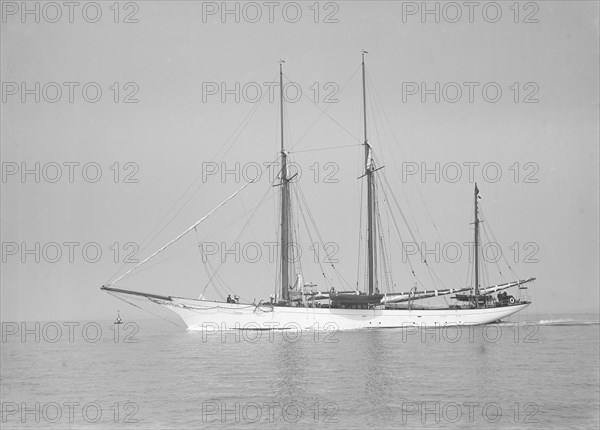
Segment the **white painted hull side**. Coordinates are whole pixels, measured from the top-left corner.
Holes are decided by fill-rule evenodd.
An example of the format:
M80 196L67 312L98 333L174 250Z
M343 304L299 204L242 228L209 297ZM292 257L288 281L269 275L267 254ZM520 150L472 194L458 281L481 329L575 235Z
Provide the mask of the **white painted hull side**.
M387 328L417 326L424 327L475 325L491 323L509 316L526 308L529 303L500 307L473 309L430 309L426 310L356 309L289 307L272 307L268 305L236 304L173 298L170 302L163 301L159 303L177 313L185 323L190 331L247 329L251 330L288 329L315 330L348 330L370 328Z

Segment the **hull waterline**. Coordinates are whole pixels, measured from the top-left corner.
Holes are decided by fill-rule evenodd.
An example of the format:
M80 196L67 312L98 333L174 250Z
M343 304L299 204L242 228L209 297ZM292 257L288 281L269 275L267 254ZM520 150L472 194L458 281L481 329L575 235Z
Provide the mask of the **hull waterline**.
M197 300L183 299L171 297L170 301L153 299L154 302L164 306L176 313L185 323L189 330L196 331L237 330L284 330L288 329L303 330L349 330L371 328L426 327L461 326L488 324L505 318L526 308L530 303L520 303L515 305L483 308L441 309L351 309L329 308L290 307L264 305L225 303Z

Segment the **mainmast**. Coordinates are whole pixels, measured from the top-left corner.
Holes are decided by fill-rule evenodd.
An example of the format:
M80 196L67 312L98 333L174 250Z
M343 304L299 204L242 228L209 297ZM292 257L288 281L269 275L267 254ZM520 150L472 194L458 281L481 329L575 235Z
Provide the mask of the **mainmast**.
M284 61L280 60L280 109L281 131L281 159L282 163L281 176L281 235L280 239L281 261L281 299L287 303L289 300L289 210L289 182L287 168L287 154L284 148L284 119L283 104L284 100L283 95L283 78L282 65Z
M374 164L372 159L371 148L368 142L367 135L366 89L365 80L365 65L364 58L366 51L362 51L362 76L363 98L364 141L365 151L365 174L367 177L367 240L368 272L368 292L370 296L374 292L376 260L375 249L376 230L374 212L374 183L373 178Z
M475 266L475 283L474 287L475 303L478 304L479 288L479 227L478 206L479 190L475 182L474 197L474 248L475 260L474 258Z

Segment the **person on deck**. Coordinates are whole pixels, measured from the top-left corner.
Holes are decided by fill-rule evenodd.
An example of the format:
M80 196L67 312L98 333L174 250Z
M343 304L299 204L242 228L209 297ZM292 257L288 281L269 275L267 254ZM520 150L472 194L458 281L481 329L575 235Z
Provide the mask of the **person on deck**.
M231 303L233 302L233 298L232 300L231 295L228 295L227 299L227 303Z
M505 292L501 292L499 293L498 294L498 299L502 305L505 305L506 303L506 297L507 293Z

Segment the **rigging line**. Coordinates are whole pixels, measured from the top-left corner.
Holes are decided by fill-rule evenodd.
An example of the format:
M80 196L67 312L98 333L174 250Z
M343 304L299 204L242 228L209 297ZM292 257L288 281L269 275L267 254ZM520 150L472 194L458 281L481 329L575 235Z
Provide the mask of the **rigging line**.
M375 110L371 110L372 127L371 130L375 129L376 141L378 142L382 142L382 138L380 136L380 132L379 128L376 114ZM381 220L376 219L380 216L378 203L376 201L376 206L375 211L376 223L381 224ZM370 105L374 106L373 96L371 91L366 91L369 97ZM387 276L385 272L385 260L382 260L382 268L384 271L384 279L387 284ZM382 225L378 225L378 229L380 240L383 240L381 233L382 229ZM382 259L386 258L385 250L382 244L381 249L382 255ZM377 159L374 155L372 155L373 161L373 165L378 164L380 163L376 163ZM378 180L377 179L374 186L378 189L383 187L377 187Z
M379 262L378 253L378 244L381 232L377 219L379 215L379 208L377 200L375 200L375 217L376 233L377 237L374 238L375 272L375 283L379 284L379 266L381 265L384 271L383 276L386 282L385 273L385 266L383 262ZM380 134L378 125L374 110L370 111L372 121L370 122L371 126L371 137L373 134L373 128L375 131L376 141L381 142ZM371 155L373 167L374 169L378 164L373 150ZM374 188L374 195L377 196L379 192L377 185L377 181L375 181ZM370 91L367 92L371 106L372 104L372 96ZM381 258L385 258L384 254ZM385 250L381 249L382 253Z
M377 119L376 112L375 110L377 108L375 104L373 99L373 95L371 91L367 91L367 93L369 97L370 105L376 108L371 110L372 127L371 129L375 128L376 141L378 142L382 142L383 140L380 136L380 132ZM370 79L369 82L370 84ZM383 135L383 130L382 133Z
M500 254L502 254L502 248L501 248L499 243L495 242L492 242L488 234L488 229L486 225L484 224L483 228L481 229L487 242L487 244L493 243L497 243L496 244L500 250ZM496 257L495 257L493 263L494 261L495 267L496 266L501 278L506 283L506 279L502 273L502 271L499 264L500 258ZM486 257L484 254L483 257L484 262L486 261ZM485 247L485 246L486 245L482 246L482 254Z
M158 266L186 252L199 244L195 243L186 247L179 252L156 262L156 263L148 265L145 267L137 271L138 274ZM251 213L251 211L248 211L228 224L222 228L198 240L200 243L213 236L227 229L238 221Z
M471 285L472 281L472 274L474 279L474 270L472 270L471 261L471 253L469 249L469 258L464 285L465 287ZM468 228L465 234L465 238L462 243L468 245L473 244L473 241L471 228Z
M468 286L472 286L472 293L474 293L475 277L475 263L470 260L469 271L469 281ZM470 245L474 244L473 240L471 237ZM471 251L470 253L470 258L471 260L472 256Z
M141 248L139 252L145 250L152 242L173 220L189 203L192 199L202 187L205 183L201 183L198 187L188 198L183 204L171 217L171 218L160 230L156 231L161 224L167 219L169 215L184 198L184 197L192 188L202 174L201 171L192 181L186 189L152 229L150 232L142 242L143 243L147 243ZM234 137L237 132L239 134L229 143L229 147L221 157L219 161L223 159L231 149L243 131L247 126L252 118L258 110L264 99L264 94L263 94L256 105L246 116L238 126L234 130L214 156L211 162L213 162L223 147L227 146L227 142ZM119 268L109 279L109 280L126 267L126 264L122 264Z
M179 209L172 216L170 221L163 226L160 230L156 232L150 240L142 249L142 250L146 249L149 245L170 223L189 203L202 187L206 182L202 182L196 189L187 199ZM257 104L256 108L251 112L251 115L246 122L235 138L230 144L227 150L223 154L218 161L222 161L232 148L234 144L239 138L241 134L257 111L260 104L261 99ZM183 195L189 191L197 180L202 174L202 170L195 178Z
M360 182L359 217L358 241L357 270L357 278L356 285L358 291L358 287L360 278L360 272L362 249L362 234L363 212L363 204L364 184L365 180L361 180Z
M287 132L286 135L286 142L292 142L292 132L291 127L292 125L290 119L289 121L288 107L286 103L283 104L284 119L283 123L284 131Z
M235 292L231 289L220 275L216 271L213 264L207 258L206 265L208 267L207 271L210 277L209 281L206 284L202 291L202 295L205 295L208 286L213 285L216 294L221 301L225 301L225 295L227 290L235 294ZM210 271L213 271L211 276Z
M142 273L150 269L158 266L186 252L193 247L197 246L198 243L185 247L184 249L177 253L168 257L158 261L154 264L149 265L144 268L140 269L137 273ZM236 218L231 222L222 228L207 235L202 238L197 240L200 243L204 242L206 239L210 238L227 229L234 224L251 213L253 211L248 211Z
M379 209L379 205L377 201L375 203L375 221L377 228L377 233L376 242L375 246L379 246L379 253L380 257L379 260L381 267L382 274L383 280L382 287L388 285L386 275L387 277L386 254L386 250L384 246L384 239L382 235L383 227L381 220L381 217ZM382 290L382 288L379 289Z
M193 244L188 246L179 252L175 254L161 260L157 262L137 271L138 274L146 271L150 269L158 266L169 260L170 260L186 252L197 244ZM246 216L252 212L248 211L232 221L232 222L228 224L219 230L215 231L208 235L205 236L200 240L203 241L219 233L234 224L238 221ZM113 281L113 283L117 281Z
M127 303L141 310L149 313L174 325L185 328L186 327L182 325L174 322L166 318L154 313L149 310L137 305L136 304L121 297L109 291L105 291L114 297Z
M206 284L204 289L201 291L203 296L206 292L207 288L212 284L218 297L221 301L225 301L225 293L221 290L225 290L230 289L224 281L216 271L213 264L207 258L206 264L208 268L206 272L209 272L210 279ZM219 281L220 287L219 286L215 281ZM210 274L210 270L212 270L212 275Z
M308 224L305 219L303 209L301 212L306 225L307 231L312 243L314 244L318 243L323 250L325 258L331 258L325 247L325 244L317 226L305 196L302 189L298 184L296 187L298 201L302 203L299 207L304 207L308 215L318 240L318 242L313 240ZM338 272L333 263L329 262L338 280L339 284L344 284L348 285ZM332 280L328 279L326 275L320 258L317 258L321 271L327 285L331 284L333 286Z
M236 141L237 141L260 107L265 98L265 94L263 94L256 105L244 118L241 122L227 138L224 145L221 146L211 161L212 162L216 159L222 149L226 148L224 152L220 157L218 161L222 161L225 156L229 153ZM194 179L180 198L180 199L191 189L194 184L201 176L202 172L201 171ZM202 187L206 183L202 183L198 188ZM192 196L190 196L189 202ZM173 215L176 216L177 214Z
M387 198L383 192L384 196L385 207L387 210L386 222L386 227L385 232L386 230L389 245L388 246L388 255L389 263L388 261L389 269L389 275L392 288L391 291L394 291L394 284L395 286L393 271L393 267L392 260L393 262L392 251L392 239L390 225L390 212L389 208L390 208Z
M298 153L313 152L329 150L336 149L354 147L359 147L364 145L362 144L354 144L350 145L344 145L331 147L321 148L303 150L295 151L288 151L288 153Z
M216 235L221 232L228 229L233 225L239 221L239 220L244 218L250 214L255 210L253 209L247 211L240 216L236 218L231 222L222 228L216 231L212 232L211 233L211 234L205 236L201 239L200 240L201 242Z
M378 106L381 107L381 111L387 122L394 140L399 144L400 141L395 134L394 130L391 126L391 122L388 117L386 112L383 108L383 104L378 94L375 86L373 82L370 78L370 74L367 74L369 84L369 87L374 95L376 100L379 104L378 105L374 104L374 106ZM398 145L398 149L403 159L408 158L404 154L400 145ZM392 154L393 157L393 151Z
M384 284L386 288L386 292L391 292L390 285L393 284L393 280L391 278L391 272L389 268L389 264L388 249L385 248L386 243L384 237L382 233L384 230L380 212L379 208L379 204L377 204L376 215L376 219L379 235L378 235L380 250L382 268L383 272Z
M518 279L520 279L518 275L516 273L512 268L505 256L504 252L501 252L502 257L505 262L507 265L511 273ZM495 236L492 228L488 220L486 227L488 229L489 229L491 235L494 241L499 244L499 243ZM480 209L483 217L487 220L487 218L484 213L480 205Z
M419 224L416 221L412 208L410 204L410 200L406 194L404 187L399 187L405 196L406 201L406 205L408 208L411 217L416 230L417 235L423 244L424 241L419 228ZM401 211L402 216L407 227L410 229L410 226L402 210ZM388 182L388 186L395 200L395 195L391 189L391 184L390 186ZM387 183L387 176L384 171L382 173ZM413 235L413 239L415 238L411 230L411 235ZM394 161L393 155L392 151L392 158ZM397 202L398 207L400 208L400 206Z
M327 110L335 104L331 104L325 109L323 109L316 103L303 93L301 93L302 97L306 99L312 103L321 113L313 122L309 127L302 135L294 144L289 147L290 152L305 136L312 128L316 122L320 119L322 115L326 116L334 123L355 140L361 143L361 140L354 135L330 115ZM357 68L343 87L339 94L341 95L348 84L360 68ZM291 81L284 73L284 75L289 82Z
M226 142L233 138L233 140L229 146L226 150L221 156L220 161L224 158L231 149L243 131L247 126L252 118L256 113L262 104L266 97L263 93L256 104L256 107L249 112L241 123L236 128L227 139ZM213 159L217 156L219 152L225 145L223 145L219 150ZM237 131L237 137L234 137ZM200 174L195 178L197 179ZM276 78L274 76L273 80Z
M298 186L297 188L299 189L301 197L314 229L326 255L329 259L330 255L324 245L325 243L315 221L314 216L313 216L302 189ZM347 287L351 287L350 286L341 273L336 268L333 263L330 263L331 267L333 268L334 272L338 278L338 281L344 281L339 283L344 283Z
M281 263L280 258L275 258L275 267L274 288L273 293L276 298L278 297L279 289L281 285ZM281 242L281 223L278 221L276 224L274 234L275 239L275 243L280 244ZM275 202L275 200L281 200L278 198L274 200L274 204L275 220L281 220L281 206L280 202ZM278 194L273 188L273 195ZM279 195L275 196L279 198Z
M374 226L376 231L372 234L373 240L373 260L374 258L373 267L373 277L376 290L379 289L379 279L378 250L377 241L378 243L377 230L377 210L378 212L377 201L378 192L377 185L377 180L376 175L371 175L376 177L373 183L373 206ZM373 169L375 169L377 165L373 159L372 164Z
M392 236L390 224L390 218L389 215L386 219L386 229L389 246L388 244L388 255L389 263L390 281L392 284L392 292L395 284L394 279L393 257L392 252L393 252L391 236ZM389 203L386 198L385 203L389 211Z
M359 206L358 219L359 217L358 230L358 246L356 256L357 260L356 269L356 290L358 293L361 280L361 270L364 271L362 279L363 286L368 283L367 276L368 259L366 249L364 235L367 229L366 223L363 219L367 212L364 194L366 180L357 180L356 189ZM361 155L359 150L355 163L356 171L356 177L361 179L365 171L365 164L364 155ZM363 106L357 105L355 114L361 120L355 121L357 129L357 135L363 135L364 122L363 113Z
M382 112L383 116L386 120L391 133L394 140L397 144L396 146L400 152L401 157L406 160L407 158L404 154L402 150L402 146L400 145L400 141L395 134L393 128L381 101L374 84L369 77L370 87L375 97L375 100L379 103L373 103L373 106ZM407 195L404 187L400 187L405 197L409 211L411 215L413 222L418 230L418 225L410 204L410 200ZM398 164L394 155L394 151L390 148L390 153L394 167L396 172L400 172L402 170L398 169Z
M382 132L385 139L381 139L388 145L388 149L392 157L392 161L397 173L398 170L394 152L391 148L389 141L385 132L385 125L382 119L385 114L385 111L381 102L378 98L378 95L373 84L369 78L370 87L372 90L372 95L370 92L371 98L374 94L375 97L372 103L374 110L374 114L376 110L379 116L375 118L380 120L382 128ZM406 205L416 230L418 238L423 242L422 236L411 205L408 196L404 187L400 187L406 201ZM379 137L379 128L376 128L377 133ZM393 130L389 124L391 130L394 137ZM379 100L379 104L375 102ZM376 120L375 122L376 126L377 124Z
M115 283L127 276L137 268L145 263L159 253L171 245L176 242L219 209L232 199L239 193L245 189L249 184L253 183L253 181L248 182L213 209L206 215L199 220L175 238L146 258L133 267L125 273L108 285L110 285Z
M258 245L258 240L254 230L250 224L249 228L251 236ZM270 190L267 190L266 195L263 197L266 199L264 203L263 204L267 203L272 195L270 194ZM266 260L261 258L261 260L268 271L270 269ZM244 206L243 203L243 198L242 201L242 206ZM246 213L246 215L251 212L250 211Z
M300 231L300 226L299 217L297 216L297 212L301 212L301 208L297 201L293 201L290 196L290 215L291 227L290 234L292 239L292 243L296 243L299 248L300 241L299 237ZM299 291L303 291L303 285L298 284L298 275L304 275L302 263L302 252L300 251L298 255L294 255L293 262L294 271L296 278L294 284L301 288ZM295 185L289 188L295 193L296 189ZM304 282L303 278L301 282Z
M488 268L486 264L482 264L481 267L482 271L481 269L481 277L483 282L482 284L484 287L491 284L489 282Z
M307 203L301 188L298 186L293 188L295 192L297 200L302 202L310 216L310 211ZM305 225L307 233L312 244L318 243L313 239L304 211L301 205L299 205L301 215ZM321 271L321 275L324 277L326 287L334 284L327 277L320 258L317 258L317 262ZM326 253L328 255L322 242L320 241L318 242ZM338 281L340 281L339 276L338 277Z
M393 262L392 253L392 248L391 244L392 242L391 238L392 236L390 226L390 219L394 224L395 222L389 201L385 192L385 188L381 186L384 197L386 205L387 213L387 232L390 244L388 252L389 254L389 262L390 280L392 284L392 288L395 285L393 271L393 267L392 260ZM403 239L400 236L401 244ZM403 255L402 249L400 254Z
M288 237L288 246L291 242L292 248L299 244L297 236L297 232L296 227L298 222L296 212L295 202L293 200L292 195L294 188L291 183L289 188L290 192L289 195L288 218L289 222ZM290 252L288 252L288 266L291 266L293 272L295 273L297 269L296 262L298 256L294 253L294 249Z
M468 206L467 209L466 215L461 218L470 220L468 227L465 234L466 238L465 238L463 243L465 246L469 246L468 250L469 254L469 258L467 272L467 281L465 286L472 286L475 281L475 274L473 256L472 252L474 249L474 232L475 228L474 223L475 220L472 206Z
M407 219L399 204L387 179L387 177L384 172L381 176L382 176L393 200L404 222L404 223L408 230L410 235L418 249L422 259L426 264L426 258L425 258L414 234L411 229Z
M214 278L214 279L218 280L221 286L220 288L215 285L215 290L219 297L223 300L225 299L225 294L227 291L234 294L238 293L230 287L221 276L219 273L219 271L226 262L226 260L221 260L221 262L217 268L215 269L213 264L209 260L208 263L213 272L213 274L207 283L203 291L204 293L208 287ZM249 302L249 298L240 295L240 298L248 302ZM237 241L243 232L242 230L238 236L235 241ZM226 292L222 292L223 289Z
M305 226L308 237L312 244L316 243L313 238L308 225L304 212L301 207L299 211L300 213ZM317 262L319 266L321 273L322 276L325 282L326 287L328 286L329 282L326 275L325 276L325 271L322 265L321 260L320 258L317 258ZM296 195L297 200L300 200L300 197L298 195L298 187L294 187L294 191Z
M198 236L198 232L196 228L194 228L195 233L196 237L197 243L198 248L201 255L201 260L205 269L206 273L210 280L211 278L212 280L208 264L207 266L208 259L205 255L203 248L202 242L199 238ZM217 289L216 285L213 282L213 288ZM201 298L202 297L204 297L204 291L203 290Z
M388 124L390 131L395 142L398 143L397 147L403 159L407 159L403 152L399 140L395 134L389 119L377 92L373 83L371 83L372 90L379 104L381 111ZM444 242L425 200L422 195L419 187L417 181L414 181L415 187L417 191L430 220L431 221L438 236L441 242ZM410 200L404 188L400 187L405 197L410 214L420 236L418 225L410 204ZM393 152L390 148L390 152L396 172L400 171ZM458 279L459 277L455 268L453 268Z
M335 105L334 103L328 104L327 109L323 110L319 107L311 100L309 99L314 104L318 107L321 112L313 121L308 127L305 131L300 137L290 148L290 150L294 148L306 135L321 118L325 113L328 117L329 115L325 112ZM362 67L358 66L345 83L338 94L339 95L343 94L346 88L360 69ZM284 74L289 83L291 82L289 78Z
M391 207L388 206L388 210L394 226L402 244L406 243L405 242L402 237L401 233L394 215L392 211L391 212ZM413 277L416 277L416 275L412 261L409 255L406 255L406 258L412 273ZM388 202L389 204L389 198L388 200L387 195L385 187L381 187L384 196Z
M147 266L137 271L138 274L141 273L158 266L186 252L196 245L197 244L191 244L179 252L175 254L158 261L155 263Z
M207 270L210 278L202 291L202 295L205 295L208 287L212 284L216 293L218 297L221 301L225 301L225 292L222 290L229 290L233 292L227 285L227 284L219 274L218 274L210 260L207 258L205 263L208 269ZM213 271L211 276L210 271Z
M258 210L266 200L266 196L270 193L272 187L270 186L263 195L261 199L257 205L249 218L246 222L237 236L234 240L234 242L237 242L245 230L248 225L252 220L256 214ZM217 276L219 278L218 272L224 263L222 260L218 267L214 271L213 276ZM235 294L235 292L227 286L225 282L223 282L225 288ZM209 281L210 283L210 278Z
M438 280L443 287L446 287L444 283L433 269L428 263L427 259L423 254L421 246L417 243L413 232L399 204L387 179L387 177L384 172L382 175L393 199L397 206L408 230L422 258L422 260L427 268L431 279L434 285L436 284L433 276Z
M429 275L434 286L436 285L435 279L432 277L436 276L435 277L444 288L446 288L446 286L433 269L429 264L422 252L422 249L416 241L416 240L399 205L389 183L385 174L382 174L386 185L398 209L413 240L419 251L421 258L423 262L427 268ZM395 223L395 217L391 216ZM384 190L386 189L382 186L381 189ZM384 195L388 195L384 191Z

